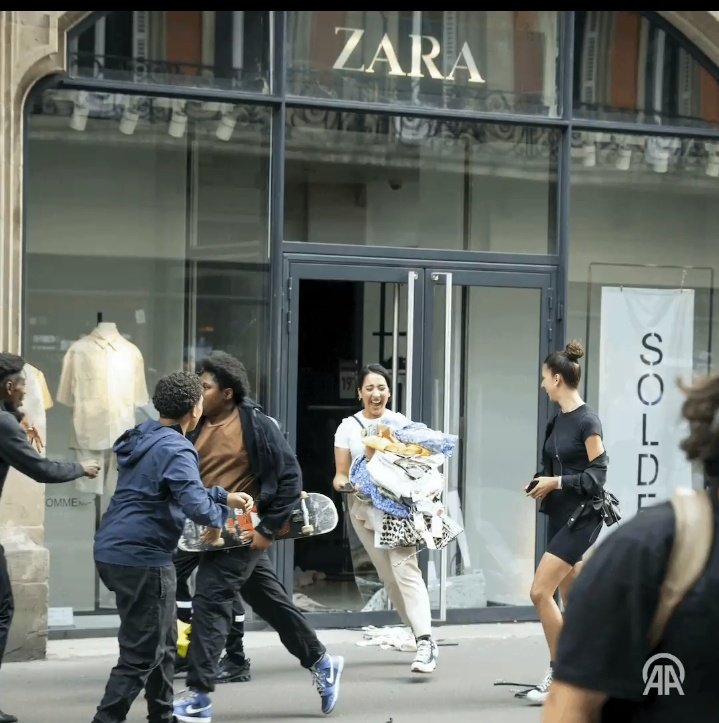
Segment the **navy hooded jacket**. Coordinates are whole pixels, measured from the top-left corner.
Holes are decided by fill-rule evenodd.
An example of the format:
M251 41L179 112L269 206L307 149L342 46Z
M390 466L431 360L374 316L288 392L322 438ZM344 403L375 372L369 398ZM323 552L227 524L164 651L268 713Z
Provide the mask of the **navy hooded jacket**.
M95 537L94 554L96 562L137 567L158 567L170 565L187 517L198 523L218 528L222 527L227 515L227 492L220 487L204 488L200 479L198 456L192 444L182 434L178 427L165 426L154 420L149 420L123 433L112 448L117 455L119 471L116 489Z

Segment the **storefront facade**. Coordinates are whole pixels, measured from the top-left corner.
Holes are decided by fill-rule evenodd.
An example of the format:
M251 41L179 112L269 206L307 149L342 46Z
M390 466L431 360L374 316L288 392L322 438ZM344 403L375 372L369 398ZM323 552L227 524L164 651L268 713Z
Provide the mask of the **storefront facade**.
M3 13L15 64L3 76L6 102L0 338L4 349L21 350L34 369L36 414L45 428L50 457L102 460L106 470L96 482L40 487L14 475L3 499L3 541L9 552L20 614L13 633L21 656L43 654L46 628L83 634L113 628L113 600L94 574L91 537L115 487L110 439L125 426L155 414L149 399L156 379L172 370L191 367L207 350L224 349L245 361L255 397L281 420L302 464L306 489L331 494L334 429L357 408L353 377L360 365L378 360L394 371L394 407L419 421L460 434L460 450L448 468L448 506L466 533L443 553L422 556L437 621L470 622L535 619L527 592L544 544L544 520L520 492L534 470L548 406L537 385L542 358L572 336L588 345L583 393L619 429L623 388L634 389L647 408L666 409L661 420L643 416L638 449L630 427L614 436L615 477L629 508L666 497L665 468L690 476L671 454L672 434L651 427L676 412L672 381L663 375L662 359L684 359L672 371L711 372L719 153L719 24L713 13L382 11L130 11L43 13ZM276 546L276 566L299 604L319 627L394 621L371 566L343 520L331 536ZM653 320L640 340L648 373L636 377L615 349L624 347L615 290ZM98 380L84 365L88 343L92 352L119 359L109 376ZM87 402L109 410L103 419L87 420ZM621 487L623 477L634 477L639 491ZM692 332L674 339L681 324Z

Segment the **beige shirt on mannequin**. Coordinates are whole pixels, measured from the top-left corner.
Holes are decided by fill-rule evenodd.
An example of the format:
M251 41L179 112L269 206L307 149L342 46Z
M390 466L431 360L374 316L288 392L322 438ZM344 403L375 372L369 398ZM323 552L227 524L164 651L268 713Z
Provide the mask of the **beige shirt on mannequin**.
M43 372L26 362L23 370L26 380L26 395L21 408L27 415L29 420L37 429L43 442L47 444L46 410L53 406L53 401Z
M88 450L101 450L110 449L119 436L126 430L135 426L135 407L146 404L148 400L143 357L138 348L121 335L114 324L106 322L100 324L89 334L73 343L65 355L56 400L61 403L73 407L73 422L76 448Z

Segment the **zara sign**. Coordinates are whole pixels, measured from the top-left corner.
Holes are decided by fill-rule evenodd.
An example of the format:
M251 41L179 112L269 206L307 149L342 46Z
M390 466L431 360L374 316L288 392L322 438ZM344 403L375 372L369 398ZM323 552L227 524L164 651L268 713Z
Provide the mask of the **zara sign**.
M432 79L454 81L458 70L467 72L469 83L484 83L467 41L463 44L449 72L445 77L434 62L442 53L441 45L435 37L427 35L410 34L411 44L411 54L410 67L407 73L400 64L397 53L388 34L384 34L378 44L370 63L357 66L356 51L363 46L364 29L344 27L335 27L335 35L346 33L345 44L333 65L333 69L374 74L377 64L386 64L379 67L387 69L388 75L415 78L425 78L425 71Z

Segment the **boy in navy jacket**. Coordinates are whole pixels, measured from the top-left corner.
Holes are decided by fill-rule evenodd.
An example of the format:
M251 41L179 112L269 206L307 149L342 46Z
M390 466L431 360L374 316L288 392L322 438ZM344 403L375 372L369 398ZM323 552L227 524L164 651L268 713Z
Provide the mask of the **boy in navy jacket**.
M173 557L187 516L199 524L220 528L226 519L228 506L250 509L252 498L244 493L228 493L220 487L205 489L200 479L197 453L185 435L197 425L203 410L201 384L196 374L177 372L158 380L152 401L160 417L159 421L149 420L123 434L114 445L119 467L117 487L95 537L94 556L99 575L106 586L115 593L121 623L118 635L121 656L110 675L103 698L92 723L118 723L124 721L135 698L145 687L149 723L173 723L173 695L174 653L176 644L175 599L176 578Z

